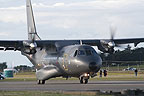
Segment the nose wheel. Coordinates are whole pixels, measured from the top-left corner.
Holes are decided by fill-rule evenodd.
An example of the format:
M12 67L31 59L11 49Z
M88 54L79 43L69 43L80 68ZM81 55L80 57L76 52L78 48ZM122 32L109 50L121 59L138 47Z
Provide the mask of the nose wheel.
M80 83L83 84L87 84L88 82L89 77L80 77Z

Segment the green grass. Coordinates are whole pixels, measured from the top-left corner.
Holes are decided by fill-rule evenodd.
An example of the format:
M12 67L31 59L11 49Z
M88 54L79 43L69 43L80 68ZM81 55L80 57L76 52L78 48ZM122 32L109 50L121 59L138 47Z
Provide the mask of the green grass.
M98 76L92 79L99 80L109 80L107 81L116 80L129 81L140 80L138 81L143 81L144 79L144 74L143 76L144 72L144 71L142 71L138 72L138 76L136 77L133 71L108 71L108 73L107 77L104 77L100 78L99 76L99 72L98 74L97 72Z
M11 81L15 81L13 82L20 81L36 81L38 79L34 78L7 78L5 79L0 81L0 82Z
M112 95L108 95L100 93L94 92L53 92L39 91L0 91L0 96L114 96Z
M128 80L132 81L136 80L143 81L144 79L144 71L139 71L138 74L137 78L136 76L135 76L133 71L108 71L108 75L109 76L100 78L99 75L99 73L97 73L98 76L94 77L96 78L92 78L89 80L99 80L103 81L108 80L108 81L113 80ZM0 82L9 81L35 81L37 80L35 74L35 72L24 72L22 73L18 73L14 75L14 78L6 78L5 80L1 80ZM57 77L59 78L54 78L51 80L65 80L65 78ZM69 78L69 80L78 80L78 78Z

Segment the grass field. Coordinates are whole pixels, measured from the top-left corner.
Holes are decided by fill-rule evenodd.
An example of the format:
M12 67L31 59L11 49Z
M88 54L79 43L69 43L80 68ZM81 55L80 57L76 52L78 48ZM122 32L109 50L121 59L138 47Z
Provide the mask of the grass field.
M40 91L0 91L0 96L115 96L113 95L108 94L106 95L105 93L93 92L54 92Z
M107 77L102 77L101 79L98 75L95 79L100 80L128 80L132 81L137 80L144 80L144 71L141 71L139 72L137 78L135 75L133 71L110 71L109 70L108 75ZM99 73L98 74L99 76Z
M103 78L99 77L99 74L98 72L97 74L98 76L95 77L90 79L91 80L109 80L107 81L112 80L128 80L132 81L136 80L143 81L144 79L144 71L139 71L138 74L137 78L136 76L135 76L133 71L108 71L108 73L107 77L101 77ZM36 81L35 72L22 72L24 73L20 73L14 74L14 78L7 78L4 80L2 81ZM55 80L65 80L65 78L57 77L59 78L52 78ZM68 80L79 80L76 78L71 78Z

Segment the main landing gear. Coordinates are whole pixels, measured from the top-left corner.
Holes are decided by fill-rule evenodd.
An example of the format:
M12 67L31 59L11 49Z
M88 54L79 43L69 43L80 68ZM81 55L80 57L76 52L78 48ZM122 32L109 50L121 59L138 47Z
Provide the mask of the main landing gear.
M90 74L86 74L86 73L82 75L81 75L79 79L81 84L87 84L88 83L89 75Z
M38 84L45 84L45 80L38 80Z

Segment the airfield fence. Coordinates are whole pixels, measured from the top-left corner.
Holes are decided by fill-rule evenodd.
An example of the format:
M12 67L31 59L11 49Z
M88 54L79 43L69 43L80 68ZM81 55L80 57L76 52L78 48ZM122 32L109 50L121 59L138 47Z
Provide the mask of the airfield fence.
M144 69L144 61L103 61L102 68L103 69L105 69L109 71L124 71L128 68L133 67L131 68L135 68L140 71L140 70L143 71Z

